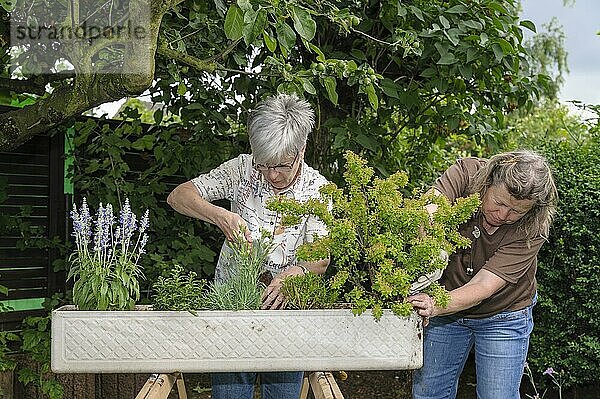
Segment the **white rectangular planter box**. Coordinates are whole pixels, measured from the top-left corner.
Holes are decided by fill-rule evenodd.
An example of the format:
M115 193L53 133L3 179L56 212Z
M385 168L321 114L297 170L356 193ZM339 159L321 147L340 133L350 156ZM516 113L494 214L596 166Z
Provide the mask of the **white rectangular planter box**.
M52 312L52 371L59 373L138 373L272 371L383 370L413 369L422 367L423 352L421 319L415 313L407 318L400 318L387 311L378 323L369 312L357 317L348 309L321 310L209 311L198 311L196 316L186 312L141 310L129 311L78 311L72 306L65 306Z

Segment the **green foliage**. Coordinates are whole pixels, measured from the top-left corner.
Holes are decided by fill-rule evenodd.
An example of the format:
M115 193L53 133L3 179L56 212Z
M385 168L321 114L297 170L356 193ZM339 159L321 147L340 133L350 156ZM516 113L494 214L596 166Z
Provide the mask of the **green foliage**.
M308 161L337 183L342 183L339 167L345 150L350 149L368 158L382 176L399 169L409 171L412 185L429 183L456 155L447 144L456 140L476 141L481 146L498 146L502 138L496 133L512 110L528 108L535 98L551 91L549 78L535 74L546 69L528 69L536 60L526 52L522 29L536 29L531 21L519 21L517 0L478 0L471 4L460 0L401 3L392 0L379 2L360 1L303 2L252 0L232 3L224 7L212 2L183 4L163 19L161 36L169 47L182 53L213 62L216 73L201 71L177 59L157 59L156 85L151 89L154 100L162 102L174 113L180 112L183 123L193 126L196 132L210 131L224 120L238 120L239 109L248 109L259 99L278 91L298 93L313 102L318 112L317 130L308 152ZM213 99L220 100L219 116L214 115ZM188 88L184 95L177 91L182 82ZM549 66L554 52L544 59Z
M535 148L543 146L543 143L570 141L574 143L583 143L590 138L590 128L577 116L570 112L568 107L553 100L547 100L542 102L532 111L511 119L509 123L509 127L506 133L506 139L502 150L513 150L523 148Z
M202 279L197 279L197 275L193 270L184 275L184 268L179 265L175 265L168 277L159 276L157 281L153 285L153 292L154 290L153 302L155 310L194 311L203 308L205 301L202 294L203 288L207 281Z
M6 331L0 331L0 372L14 370L16 366L16 362L7 355L10 351L9 344L11 342L18 342L20 339L18 335L14 333Z
M151 229L146 250L148 255L139 259L148 282L152 282L178 264L189 270L194 270L201 278L212 275L217 254L222 242L222 234L215 226L175 213L166 203L166 196L176 185L207 171L247 149L247 138L237 138L227 133L229 124L216 123L223 120L222 115L211 115L207 118L214 122L215 126L197 131L193 128L179 125L147 130L149 126L143 126L138 122L124 122L118 125L102 119L98 121L90 120L75 124L76 135L72 143L74 150L74 164L71 172L78 197L87 197L92 207L97 207L100 197L109 203L121 204L126 196L134 209L149 209ZM142 284L141 291L147 291ZM216 132L222 129L223 133Z
M85 197L80 211L74 204L71 214L77 250L71 257L71 266L67 279L74 279L73 300L80 310L130 310L141 297L138 279L144 276L138 264L148 239L146 231L149 225L149 215L148 210L138 222L137 216L131 210L128 198L120 212L119 221L116 226L111 204L100 205L95 220L91 215Z
M323 276L309 272L303 275L290 276L284 280L281 289L281 293L286 297L286 309L318 309L331 308L337 300L340 293L340 287L332 288L333 280L327 281Z
M545 370L548 366L565 371L563 387L600 383L600 321L597 310L597 299L600 295L600 203L598 195L600 191L600 128L596 119L589 129L590 138L584 141L568 140L547 144L542 149L552 166L559 194L559 212L553 225L549 242L540 250L538 267L539 301L535 309L536 327L532 334L530 361L538 371ZM599 107L591 107L599 115Z
M231 252L226 273L228 278L223 281L215 281L209 288L205 299L207 308L211 310L255 310L260 309L262 302L262 297L265 287L260 281L260 277L264 270L264 265L269 254L273 248L272 242L269 238L254 239L250 245L242 235L238 235L230 244Z
M355 313L359 314L372 307L374 316L378 318L383 308L391 308L399 314L404 315L410 310L408 306L402 304L411 287L411 283L420 276L445 267L447 263L439 257L442 250L451 253L458 247L469 246L469 241L457 233L458 226L471 217L480 204L477 194L450 204L446 197L430 194L412 198L405 198L400 190L409 182L406 174L398 172L385 179L376 178L373 169L360 157L349 151L346 155L345 187L339 188L333 184L325 185L321 191L324 201L319 203L302 204L292 200L273 199L267 207L285 215L284 220L295 222L300 215L311 214L319 216L329 228L329 234L325 237L316 239L314 243L300 248L297 254L298 260L315 260L311 249L317 247L322 258L323 247L330 253L335 267L341 275L337 279L345 289L345 299L351 303ZM441 305L448 302L448 295L438 286L430 287L430 292ZM431 218L425 207L430 202L438 205L438 211ZM332 211L325 214L328 202L332 205Z
M24 368L18 370L18 380L25 385L32 384L51 399L62 399L63 395L63 387L50 373L50 346L51 340L50 333L51 315L41 317L28 317L23 321L22 342L21 350L39 365L38 369Z
M450 302L451 299L449 294L444 287L437 282L433 282L433 283L424 289L423 292L424 292L433 298L435 298L436 305L441 307L446 308Z
M19 368L17 371L19 381L25 385L32 384L50 399L63 399L63 388L59 381L50 373L51 351L51 336L50 332L51 322L51 313L46 316L40 317L28 317L22 322L21 342L22 340L21 351L29 358L34 361L35 368ZM43 304L45 309L49 311L59 305L61 301L59 294L47 299Z
M260 280L261 274L265 272L264 265L268 255L273 250L273 245L268 236L253 240L250 245L242 234L229 244L231 250L228 261L227 278L223 281L214 281L204 290L206 280L197 279L197 274L191 271L186 275L182 266L176 265L171 271L168 277L159 277L153 287L155 294L153 298L154 308L158 310L186 310L192 312L205 308L212 310L252 310L259 309L262 303L262 296L265 286Z

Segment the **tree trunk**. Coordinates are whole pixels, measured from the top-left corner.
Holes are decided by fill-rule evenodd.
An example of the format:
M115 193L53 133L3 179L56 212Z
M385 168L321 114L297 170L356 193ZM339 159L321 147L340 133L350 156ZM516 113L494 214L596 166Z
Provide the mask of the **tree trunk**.
M14 375L13 371L2 371L0 374L0 398L5 399L14 399L14 395L13 384Z
M155 58L160 27L163 16L169 9L183 0L133 0L130 4L130 16L132 23L147 27L147 36L142 40L131 40L128 44L128 51L124 57L123 74L111 74L95 73L91 61L93 54L89 54L89 47L75 48L71 52L77 60L72 60L77 72L71 84L57 89L47 97L41 99L34 104L0 115L0 151L8 151L18 147L38 134L47 134L53 128L73 117L101 104L140 94L152 84L155 70ZM136 21L145 12L150 12L150 22L143 19ZM102 46L107 47L113 44L108 40L94 51L99 51Z

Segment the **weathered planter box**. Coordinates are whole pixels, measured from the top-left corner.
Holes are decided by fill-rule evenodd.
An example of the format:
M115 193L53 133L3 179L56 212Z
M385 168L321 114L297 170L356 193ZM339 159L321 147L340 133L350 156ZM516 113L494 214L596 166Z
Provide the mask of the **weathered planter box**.
M369 312L357 317L348 309L298 311L294 310L240 311L199 311L196 316L186 312L138 310L132 311L78 311L72 306L65 306L54 311L52 315L52 371L59 373L139 373L254 371L299 371L415 369L422 367L422 323L416 313L407 318L400 318L387 311L378 323Z

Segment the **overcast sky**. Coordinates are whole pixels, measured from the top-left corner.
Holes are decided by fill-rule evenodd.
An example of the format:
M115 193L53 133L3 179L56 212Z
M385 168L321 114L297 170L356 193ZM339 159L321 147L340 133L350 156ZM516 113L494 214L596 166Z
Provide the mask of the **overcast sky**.
M579 100L589 104L600 104L600 36L595 34L600 31L600 0L576 0L574 5L563 7L563 0L522 0L523 12L521 19L527 19L533 21L536 25L538 32L543 30L542 25L548 23L553 17L557 17L563 28L566 38L565 46L568 53L568 65L570 72L565 78L565 83L561 91L560 99L564 101L573 100Z

